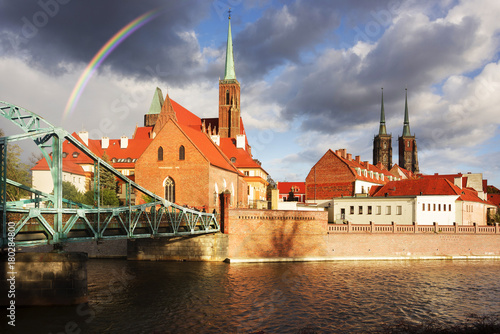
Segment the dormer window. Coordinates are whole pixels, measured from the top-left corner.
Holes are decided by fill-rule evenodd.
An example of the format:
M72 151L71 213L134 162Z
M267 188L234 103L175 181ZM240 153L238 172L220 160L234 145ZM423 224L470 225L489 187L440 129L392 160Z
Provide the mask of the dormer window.
M72 156L73 158L77 158L79 155L79 153L77 152L73 152Z
M232 162L230 163L235 163L236 162L236 158L235 157L231 157L230 161Z

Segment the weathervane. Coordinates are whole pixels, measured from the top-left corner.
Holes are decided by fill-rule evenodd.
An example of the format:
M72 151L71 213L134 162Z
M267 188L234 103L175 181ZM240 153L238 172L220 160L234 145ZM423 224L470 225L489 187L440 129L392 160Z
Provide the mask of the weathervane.
M229 14L228 18L231 19L231 8L229 8L228 11L228 16Z

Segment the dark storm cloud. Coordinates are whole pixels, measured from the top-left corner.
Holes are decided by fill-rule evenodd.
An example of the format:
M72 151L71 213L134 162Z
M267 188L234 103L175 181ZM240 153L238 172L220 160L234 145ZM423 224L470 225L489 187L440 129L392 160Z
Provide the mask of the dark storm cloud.
M352 2L324 0L311 2L299 0L294 2L284 1L281 7L274 7L267 9L257 21L248 25L238 35L233 38L238 61L238 74L247 79L253 79L264 75L276 67L290 62L301 63L301 54L314 52L317 44L333 38L334 30L340 25L342 13L346 19L348 25L353 25L361 19L366 19L371 10L385 8L390 1L356 1Z
M451 74L469 67L472 71L474 64L469 64L467 59L463 56L465 51L473 47L477 36L478 26L477 22L471 18L464 18L459 24L437 23L422 24L412 17L404 17L385 33L373 49L364 58L353 53L346 53L336 50L328 50L313 64L295 68L281 78L283 91L281 95L286 106L282 114L287 120L306 115L302 130L314 130L328 133L342 130L354 126L378 121L380 110L380 88L384 87L385 110L388 118L394 117L394 110L397 118L404 107L404 89L407 84L411 94L415 94L425 87L438 83ZM286 83L297 83L298 88ZM413 109L414 114L420 112Z
M162 9L160 16L134 33L105 60L115 73L142 77L150 76L162 77L169 76L169 80L184 80L190 76L185 69L195 67L197 62L193 56L200 51L192 44L188 43L178 34L194 28L201 20L209 15L211 2L203 1L162 1L158 0L132 1L110 0L106 1L58 0L43 0L39 1L0 1L0 9L2 21L0 28L0 46L3 54L21 58L33 67L41 69L54 75L61 74L64 70L61 64L79 62L88 63L99 49L119 30L138 16L158 7ZM167 52L176 49L175 53Z

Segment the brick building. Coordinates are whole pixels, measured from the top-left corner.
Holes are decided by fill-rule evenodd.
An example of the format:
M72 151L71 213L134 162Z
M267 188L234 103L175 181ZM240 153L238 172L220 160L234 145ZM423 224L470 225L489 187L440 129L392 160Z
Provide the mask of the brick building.
M306 198L308 203L321 203L329 201L333 198L344 196L353 196L357 194L368 194L372 186L382 185L389 181L400 180L382 167L382 164L375 166L365 161L361 161L359 156L353 158L352 154L348 154L345 149L334 151L328 150L325 154L311 169L306 178Z

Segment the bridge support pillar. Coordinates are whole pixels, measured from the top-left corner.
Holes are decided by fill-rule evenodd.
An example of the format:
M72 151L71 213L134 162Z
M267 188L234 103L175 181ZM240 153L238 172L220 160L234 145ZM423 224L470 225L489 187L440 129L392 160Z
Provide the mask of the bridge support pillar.
M62 305L72 305L87 302L88 297L87 276L87 263L88 257L86 253L55 252L51 253L23 253L9 254L4 252L0 254L0 301L2 305L28 306L37 305L43 306Z

